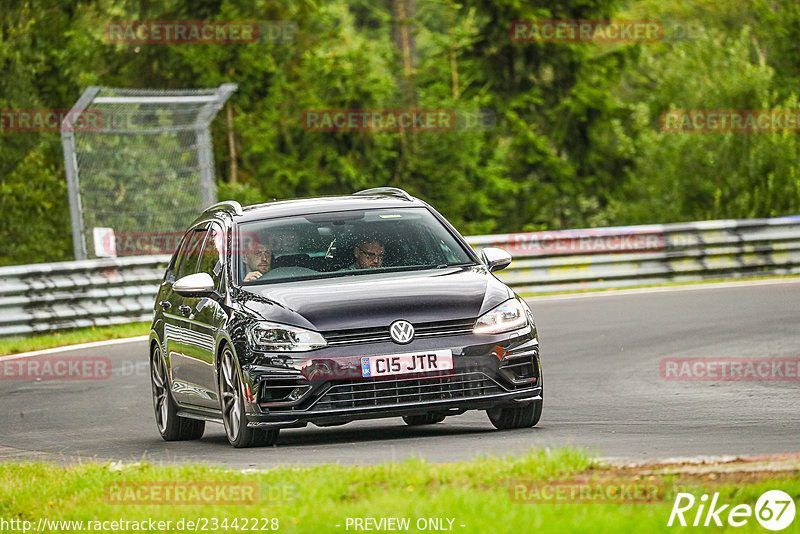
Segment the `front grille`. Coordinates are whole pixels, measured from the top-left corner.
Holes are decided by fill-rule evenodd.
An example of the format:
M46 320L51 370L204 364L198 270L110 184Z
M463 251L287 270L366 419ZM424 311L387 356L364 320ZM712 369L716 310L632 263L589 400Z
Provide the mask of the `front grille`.
M472 372L430 378L387 380L352 381L334 384L309 411L317 411L353 408L388 407L401 404L472 398L505 392L499 385L483 373Z
M321 332L329 345L350 344L391 341L389 333L389 325L381 327L328 331ZM467 334L472 332L476 320L475 318L413 324L415 331L415 338Z
M460 320L433 322L414 325L415 329L415 337L421 337L447 335L453 335L468 334L472 332L476 321L474 318Z

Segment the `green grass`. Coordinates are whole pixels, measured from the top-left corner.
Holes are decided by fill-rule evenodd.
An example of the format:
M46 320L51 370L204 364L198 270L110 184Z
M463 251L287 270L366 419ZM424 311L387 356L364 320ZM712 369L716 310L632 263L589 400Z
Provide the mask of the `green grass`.
M148 334L151 323L143 322L125 324L57 331L43 335L39 335L27 337L19 337L0 339L0 356L88 342L139 336Z
M276 468L262 472L248 473L197 465L160 467L144 464L120 465L91 463L62 467L41 463L0 463L0 518L37 522L41 516L53 520L166 520L192 519L277 518L280 532L344 532L347 517L410 517L413 525L418 518L454 518L453 531L468 533L584 532L599 533L638 532L673 532L677 528L665 526L674 500L645 504L534 504L515 502L511 497L511 481L569 479L577 473L601 475L609 471L595 465L587 454L573 449L537 450L516 458L479 458L469 463L433 464L416 459L373 466L329 465ZM170 482L174 481L256 483L259 497L254 504L241 505L109 504L106 495L107 485L122 482ZM723 482L712 489L721 493L720 501L754 505L759 495L768 489L782 489L796 499L800 494L800 479L796 472L742 485ZM764 531L752 517L747 526L733 530L740 532ZM692 490L698 498L704 491L697 485ZM241 451L252 454L257 463L258 451ZM54 532L72 532L66 529L50 528Z

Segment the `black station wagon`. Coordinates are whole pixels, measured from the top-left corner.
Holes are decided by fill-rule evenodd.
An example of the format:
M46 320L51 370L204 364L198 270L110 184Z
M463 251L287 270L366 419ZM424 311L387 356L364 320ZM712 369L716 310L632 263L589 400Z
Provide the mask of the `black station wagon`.
M529 306L492 273L510 264L511 256L504 250L486 247L478 257L461 235L432 207L398 188L376 188L345 196L273 202L243 207L231 200L213 205L192 223L171 260L157 296L149 344L152 390L157 426L164 440L199 439L207 421L223 424L231 444L238 448L276 443L280 428L338 425L360 419L402 417L408 425L434 424L469 410L484 410L497 429L534 427L541 417L543 392L537 332Z

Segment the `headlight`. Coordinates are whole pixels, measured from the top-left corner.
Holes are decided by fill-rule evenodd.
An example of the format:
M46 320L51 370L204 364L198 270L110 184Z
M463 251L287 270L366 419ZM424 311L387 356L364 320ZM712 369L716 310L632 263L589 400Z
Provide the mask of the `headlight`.
M320 333L292 326L269 322L259 322L250 326L247 330L247 337L251 346L259 350L268 351L308 351L324 347L328 344Z
M483 315L477 320L472 333L481 334L495 334L502 333L517 329L525 325L527 321L526 313L523 307L516 298L512 298L496 307Z
M520 299L519 301L520 303L523 307L528 317L530 323L535 327L535 322L532 311L528 304L524 300Z

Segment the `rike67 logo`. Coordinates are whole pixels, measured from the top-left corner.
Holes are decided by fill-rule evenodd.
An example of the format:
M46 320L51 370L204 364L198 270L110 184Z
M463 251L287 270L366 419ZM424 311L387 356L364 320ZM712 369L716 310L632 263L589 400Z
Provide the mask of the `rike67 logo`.
M668 521L667 526L677 525L699 527L718 526L741 527L747 524L754 517L761 526L772 531L782 531L792 524L795 517L796 509L795 504L791 496L780 490L770 490L762 494L757 501L754 508L747 504L740 504L733 506L729 504L719 504L719 493L714 493L709 502L709 494L703 494L698 500L692 493L678 493Z

